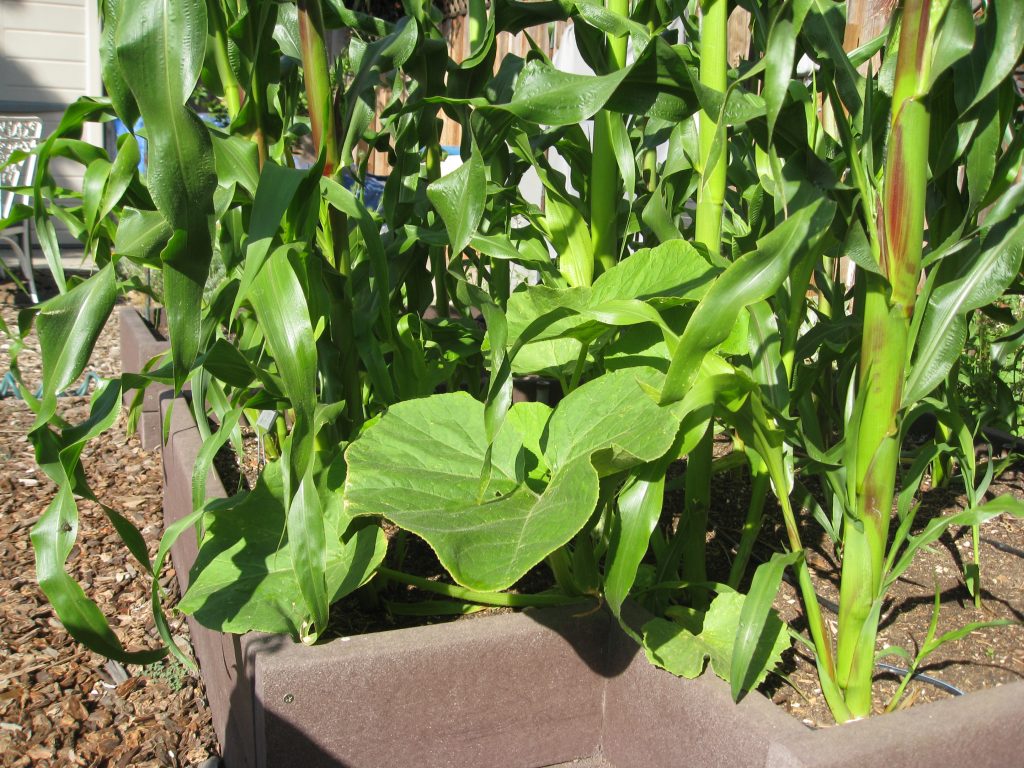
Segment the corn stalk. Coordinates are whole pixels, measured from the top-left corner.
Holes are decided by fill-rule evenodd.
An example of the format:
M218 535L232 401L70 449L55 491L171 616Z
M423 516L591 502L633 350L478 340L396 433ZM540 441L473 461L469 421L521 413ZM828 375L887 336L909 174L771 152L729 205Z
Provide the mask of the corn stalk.
M591 236L593 245L594 263L591 268L591 272L599 272L612 268L617 260L618 245L617 208L621 197L620 188L621 180L617 167L611 139L611 121L621 119L618 115L603 109L594 118L594 151L592 161L591 192ZM616 71L626 68L627 38L607 35L609 71ZM629 16L629 0L605 0L609 10L622 16Z
M881 275L866 274L863 335L859 373L858 402L849 434L848 468L853 515L842 531L844 551L840 592L839 636L837 646L837 680L853 718L869 715L871 704L871 688L878 620L878 610L900 448L898 422L908 356L908 340L921 270L930 116L925 100L932 41L931 0L907 0L904 7L895 77L890 134L883 189L877 219Z

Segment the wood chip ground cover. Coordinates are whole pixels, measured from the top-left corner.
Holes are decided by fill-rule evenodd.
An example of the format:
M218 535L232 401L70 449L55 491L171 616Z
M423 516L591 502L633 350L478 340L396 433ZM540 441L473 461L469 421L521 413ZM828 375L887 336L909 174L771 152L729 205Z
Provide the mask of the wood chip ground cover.
M148 668L119 667L77 645L62 628L34 580L34 562L29 536L30 528L52 498L54 487L34 465L31 447L24 436L33 416L21 400L0 399L0 766L14 768L32 766L193 767L216 753L216 742L201 680L171 661ZM98 507L82 504L80 543L69 558L70 571L102 608L128 647L151 647L157 644L148 606L148 584ZM86 454L89 480L98 497L127 515L143 532L154 551L162 523L162 475L158 453L144 452L136 437L126 438L123 418L105 438L89 445ZM90 369L102 376L117 375L120 366L117 324L113 317L100 340ZM23 301L5 285L0 285L0 313L12 329ZM39 381L39 359L30 337L28 349L18 358L27 383L35 387ZM68 419L81 420L87 412L87 398L62 398L60 404ZM8 339L0 340L0 372L9 369ZM171 617L177 634L187 640L187 629L180 617ZM162 582L173 590L177 584L170 569L162 575Z

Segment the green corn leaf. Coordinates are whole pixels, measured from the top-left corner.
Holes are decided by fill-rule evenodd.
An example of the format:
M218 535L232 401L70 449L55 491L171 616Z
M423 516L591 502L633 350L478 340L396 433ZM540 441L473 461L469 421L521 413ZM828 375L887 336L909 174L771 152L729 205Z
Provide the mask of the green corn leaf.
M979 122L978 127L967 150L966 163L966 172L971 211L976 211L987 196L995 175L997 156L1001 148L1003 136L1003 126L999 115L998 92L987 97L978 107Z
M635 583L640 564L648 549L651 535L662 513L664 499L665 475L668 464L678 453L670 451L663 460L641 466L632 472L623 489L619 492L609 539L608 552L605 559L604 592L606 602L614 615L618 616L622 605Z
M441 216L449 235L453 259L466 248L480 223L486 206L486 171L484 162L474 144L473 153L459 168L431 183L427 188L427 197Z
M80 376L89 360L96 342L113 308L116 297L116 281L113 265L109 264L70 291L45 302L39 306L35 321L40 343L43 371L43 395L41 407L37 414L36 427L48 421L56 411L56 398L63 390Z
M213 133L212 138L216 171L219 184L223 187L228 187L234 184L241 186L252 196L256 195L260 179L260 170L257 143L240 136L226 136L219 133ZM253 225L262 228L264 221L253 219Z
M797 31L792 21L781 15L776 20L769 33L765 58L767 64L762 95L764 99L767 113L769 137L773 134L776 121L783 105L794 70Z
M853 114L856 123L863 106L859 85L861 78L843 47L843 35L842 24L845 14L842 4L833 0L794 0L794 16L805 17L801 33L807 38L818 55L830 61L835 68L835 78L838 90L846 107Z
M126 652L97 605L86 596L80 585L62 569L77 536L78 524L77 506L69 488L63 486L33 528L31 536L36 555L36 572L40 587L53 607L62 624L75 639L90 648L122 663L148 664L166 656L166 649L135 652Z
M37 151L39 160L33 182L32 205L36 234L50 270L59 291L63 294L67 289L56 231L50 215L60 216L61 206L48 205L48 195L43 192L44 181L48 178L48 168L51 158L57 155L56 147L66 135L78 132L83 124L110 112L110 103L87 97L81 97L66 109L56 129Z
M329 600L327 579L327 533L323 513L311 466L300 480L295 494L288 505L287 520L288 537L292 550L292 566L294 575L311 621L300 626L300 640L311 645L327 627L329 611Z
M980 82L973 93L973 97L967 108L969 110L978 104L1001 83L1009 77L1017 66L1024 47L1024 4L1016 0L994 0L988 6L985 22L979 34L980 39L975 46L975 54L983 68Z
M252 284L251 299L286 392L295 412L295 421L284 450L283 494L287 507L287 528L292 550L292 566L306 610L312 618L312 625L302 625L300 634L303 641L312 642L326 627L329 605L325 581L326 535L319 500L312 475L317 366L316 342L302 285L290 258L292 248L286 246L278 249L269 257Z
M729 677L733 699L737 701L763 679L774 649L773 642L777 642L781 623L772 608L785 568L799 562L803 556L802 551L783 554L777 553L756 569L749 591L743 603L731 659Z
M201 509L207 500L207 481L214 464L215 456L227 441L243 415L243 409L239 407L233 409L223 416L218 429L205 439L193 464L191 480L191 499L193 509Z
M242 353L237 347L224 339L218 339L203 357L203 366L208 372L221 381L234 387L243 389L250 386L259 374L257 369Z
M84 444L111 427L117 417L122 391L117 382L107 382L93 394L88 420L56 434L44 425L30 433L42 469L58 486L57 495L32 529L31 537L36 559L36 575L42 590L53 606L58 617L73 637L95 651L127 663L149 663L164 656L167 652L163 648L150 651L127 652L108 625L98 606L86 596L80 585L65 572L64 567L77 538L79 517L75 494L95 501L95 497L84 482L79 459ZM144 568L150 568L146 547L138 530L114 510L103 507L114 527Z
M546 201L545 225L550 234L552 243L559 257L559 268L571 287L589 287L593 280L594 263L593 246L589 227L578 209L553 191L549 191Z
M788 379L782 359L777 316L767 302L758 302L748 307L749 316L748 329L748 347L753 377L764 391L768 400L782 413L788 406L790 395L788 387Z
M903 406L908 407L923 398L944 379L961 353L967 332L967 313L990 303L1002 294L1018 274L1024 254L1024 216L1019 215L995 225L983 239L977 256L966 261L958 276L935 288L929 299L916 341L913 365L908 374L903 394Z
M140 153L137 141L133 134L127 134L120 143L117 154L112 165L98 205L96 216L97 221L103 221L121 201L132 182L140 159Z
M114 248L116 253L137 263L156 268L161 268L159 257L173 233L163 216L158 211L142 211L131 207L123 209L114 238Z
M920 549L934 542L951 526L969 526L978 525L1000 514L1007 513L1019 518L1024 518L1024 503L1009 495L1004 494L974 508L950 515L930 520L919 534L908 536L906 548L896 560L894 565L886 572L882 587L882 593L905 572Z
M626 127L621 116L610 113L607 120L609 135L617 166L621 177L627 200L631 200L635 197L636 175L636 163Z
M789 275L791 266L797 257L815 248L832 220L835 210L834 203L819 200L792 215L758 242L755 250L735 261L716 279L694 312L682 335L666 379L662 399L665 404L680 401L691 386L705 355L728 338L744 307L772 296Z
M1015 625L1019 623L1011 619L995 619L997 620L979 621L971 622L957 629L944 633L938 637L930 640L921 650L917 656L922 659L942 646L949 642L953 642L961 639L972 633L981 629Z
M102 196L112 164L105 158L99 158L90 162L83 177L82 199L83 197L82 213L86 232L91 232L96 224Z
M285 246L276 250L268 259L252 285L251 298L269 349L275 361L287 395L296 413L296 417L308 425L312 424L316 402L317 351L305 296L298 276L289 257L294 248ZM303 477L310 455L296 460L296 466L302 468L298 475Z
M933 56L926 90L930 92L940 75L955 63L972 52L975 41L975 25L970 0L951 0L944 14L938 31L933 49Z
M126 126L133 128L139 116L138 108L133 95L122 73L117 57L116 39L118 26L125 6L131 0L102 0L102 44L100 48L101 71L104 87L118 115Z
M419 25L409 17L401 19L387 35L365 46L365 50L355 63L356 71L344 99L347 109L343 124L347 125L340 156L343 163L351 162L352 150L370 124L374 113L371 105L375 103L375 89L379 85L381 74L399 68L411 58L420 43Z
M573 3L582 20L609 36L620 37L628 37L636 50L642 50L651 38L651 34L646 27L628 18L609 9L600 3L589 0L578 0Z
M263 167L256 190L251 217L252 224L249 229L242 278L231 312L233 317L248 297L253 282L262 267L273 242L273 238L282 226L284 216L302 184L309 177L307 172L283 167L269 161Z
M297 6L290 3L280 4L277 12L273 38L279 45L283 54L299 61L302 60L300 32L299 34Z
M335 26L331 13L337 18L338 25L363 32L371 36L384 37L392 31L393 25L388 22L370 15L353 11L346 6L343 0L324 0L323 9L326 21L329 27Z
M141 0L125 4L117 29L117 56L124 79L134 95L147 128L149 147L149 191L162 215L180 237L177 247L165 249L162 255L164 276L164 297L171 339L175 384L181 387L199 350L201 327L201 303L212 256L209 216L213 210L213 196L216 184L210 135L198 116L186 106L203 66L207 36L206 4L200 0Z

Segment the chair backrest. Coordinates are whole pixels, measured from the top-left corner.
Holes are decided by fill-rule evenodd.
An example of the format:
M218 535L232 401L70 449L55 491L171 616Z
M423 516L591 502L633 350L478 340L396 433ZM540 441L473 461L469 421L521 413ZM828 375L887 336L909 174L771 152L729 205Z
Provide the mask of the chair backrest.
M36 116L8 116L0 115L0 187L12 187L31 184L35 168L36 156L30 155L8 165L8 162L15 151L30 152L38 143L42 133L42 121ZM0 189L0 218L8 218L17 193L8 189Z

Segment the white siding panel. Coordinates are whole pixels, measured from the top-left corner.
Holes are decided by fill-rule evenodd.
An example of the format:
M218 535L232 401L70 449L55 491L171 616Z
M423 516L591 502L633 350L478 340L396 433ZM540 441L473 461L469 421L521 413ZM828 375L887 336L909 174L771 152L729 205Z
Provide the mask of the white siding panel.
M43 120L43 131L46 136L57 127L64 108L83 95L99 95L101 91L96 50L99 43L99 28L95 0L0 0L0 114L36 114ZM49 169L57 184L72 189L81 189L84 167L64 159L56 159ZM99 143L102 139L102 127L88 129L84 138ZM58 222L59 239L64 243L75 243Z
M27 59L20 62L18 67L6 67L0 74L0 102L7 101L46 104L68 104L84 92L85 84L85 65L81 62L65 62ZM32 74L28 76L24 73L27 67ZM67 94L75 94L70 99Z
M6 55L18 60L24 64L42 61L52 61L71 62L82 66L86 55L85 36L80 33L67 33L47 31L27 31L12 29L6 29L3 38L3 49Z
M82 7L60 3L36 2L10 2L0 0L0 22L6 30L47 31L65 33L82 33Z
M5 101L21 104L66 105L85 92L87 88L89 46L96 43L87 39L90 15L96 11L75 0L60 0L52 3L45 0L12 3L0 0L0 108Z

